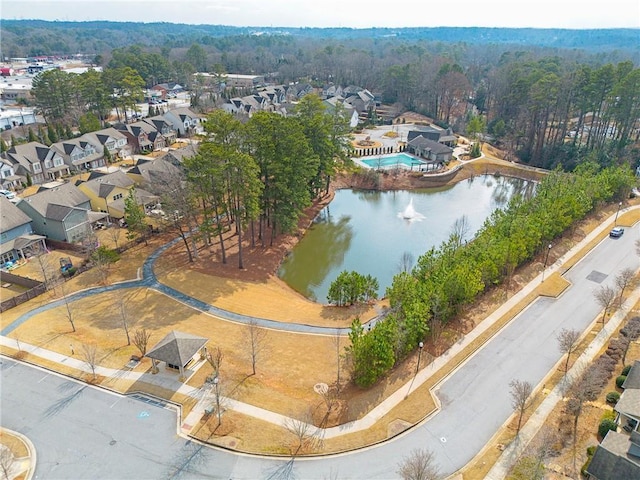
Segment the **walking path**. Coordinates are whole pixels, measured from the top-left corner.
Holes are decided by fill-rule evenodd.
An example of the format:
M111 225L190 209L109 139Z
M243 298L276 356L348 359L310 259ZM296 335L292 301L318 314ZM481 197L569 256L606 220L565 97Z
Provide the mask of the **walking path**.
M450 348L447 352L419 371L414 378L383 401L362 418L344 425L323 429L314 427L316 436L327 439L365 430L372 426L447 363L499 320L540 285L544 274L549 275L561 269L563 265L609 227L608 220L592 231L580 242L513 296L471 332ZM335 334L335 328L277 322L266 319L255 318L226 311L203 302L160 283L153 274L153 265L161 253L181 239L176 239L155 251L145 262L142 269L142 278L108 286L89 289L68 296L66 301L73 301L92 295L122 288L146 287L155 289L177 300L205 313L233 321L245 323L253 319L261 326L275 329L315 334ZM182 423L182 432L187 434L205 413L206 409L215 402L215 394L209 385L198 388L183 384L172 377L96 366L95 373L108 378L140 381L160 386L198 400L197 404ZM63 300L57 300L23 315L1 331L0 344L19 349L61 365L67 366L91 374L90 366L84 361L22 342L18 342L5 336L32 316L62 304ZM519 441L511 444L494 467L490 478L500 479L519 453L538 430L559 398L560 387L556 387L522 429ZM226 408L281 426L289 419L282 415L242 402L223 397L222 402ZM592 358L623 318L619 312L600 333L592 345L580 358L580 365ZM634 291L629 301L640 298L640 289ZM619 211L622 214L640 206ZM434 396L437 406L439 400ZM343 334L349 329L342 329Z

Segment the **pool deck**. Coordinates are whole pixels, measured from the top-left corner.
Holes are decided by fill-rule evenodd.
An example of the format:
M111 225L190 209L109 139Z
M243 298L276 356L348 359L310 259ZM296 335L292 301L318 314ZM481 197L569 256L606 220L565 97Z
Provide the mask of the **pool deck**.
M423 168L426 166L437 165L437 163L428 161L415 156L406 152L398 152L394 153L359 157L352 157L352 161L356 164L364 168L370 169L387 170L398 168L414 171L414 166L417 167L415 171L428 171ZM403 162L398 162L388 165L369 165L362 160L375 160L396 157L398 156L403 156L411 159L411 165Z

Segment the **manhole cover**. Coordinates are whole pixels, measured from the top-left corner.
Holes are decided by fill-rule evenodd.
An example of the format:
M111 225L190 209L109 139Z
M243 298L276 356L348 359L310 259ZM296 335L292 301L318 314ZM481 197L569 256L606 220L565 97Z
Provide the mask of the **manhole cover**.
M112 440L108 443L112 446L114 445L118 442L116 440Z
M589 280L599 284L603 282L603 281L609 276L605 274L594 270L586 277Z
M325 395L328 391L328 385L325 383L318 383L313 386L315 392L321 395Z

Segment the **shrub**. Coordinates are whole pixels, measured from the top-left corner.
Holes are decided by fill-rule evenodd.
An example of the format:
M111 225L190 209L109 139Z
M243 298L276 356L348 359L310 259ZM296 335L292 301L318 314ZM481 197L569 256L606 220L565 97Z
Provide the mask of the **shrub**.
M598 447L594 445L592 446L587 447L586 452L587 452L587 456L589 456L589 457L593 456L597 448Z
M614 420L606 419L602 420L598 428L598 434L601 438L605 437L608 431L613 430L613 431L617 430L617 425Z
M625 381L627 377L626 375L621 375L616 378L616 385L618 388L622 388L622 386Z
M77 268L75 267L71 267L66 270L62 272L62 275L66 277L71 277L77 272Z
M633 365L628 365L624 367L621 373L621 376L627 376L632 366Z
M619 393L614 391L615 392L610 392L606 395L606 399L607 403L614 405L617 403L620 397L620 395Z

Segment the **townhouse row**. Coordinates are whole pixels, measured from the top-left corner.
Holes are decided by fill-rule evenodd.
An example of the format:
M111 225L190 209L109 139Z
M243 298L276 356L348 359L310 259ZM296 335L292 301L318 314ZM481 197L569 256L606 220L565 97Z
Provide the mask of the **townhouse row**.
M129 124L119 123L111 127L85 134L79 137L58 142L48 146L38 142L31 142L13 146L0 156L0 181L3 189L18 190L29 183L38 185L57 180L75 174L106 166L108 162L107 157L116 158L125 158L134 154L151 152L170 146L179 137L188 136L198 131L200 122L200 117L187 108L177 108L157 116L149 117Z

